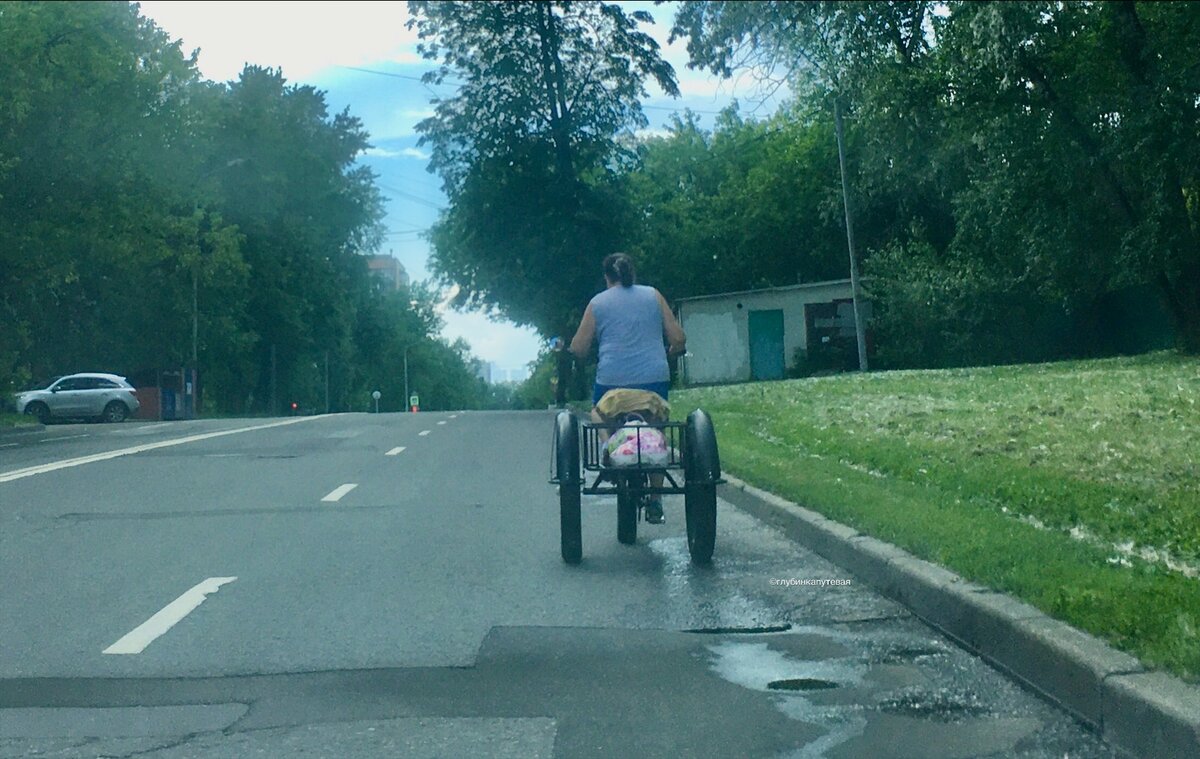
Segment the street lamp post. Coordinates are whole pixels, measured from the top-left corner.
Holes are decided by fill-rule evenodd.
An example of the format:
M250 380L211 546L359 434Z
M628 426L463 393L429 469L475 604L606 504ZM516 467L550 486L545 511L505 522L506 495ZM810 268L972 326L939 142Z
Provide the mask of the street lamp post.
M410 410L408 404L410 396L408 365L408 351L410 346L406 345L404 349L403 359L404 371L404 378L405 388L404 401L406 410Z

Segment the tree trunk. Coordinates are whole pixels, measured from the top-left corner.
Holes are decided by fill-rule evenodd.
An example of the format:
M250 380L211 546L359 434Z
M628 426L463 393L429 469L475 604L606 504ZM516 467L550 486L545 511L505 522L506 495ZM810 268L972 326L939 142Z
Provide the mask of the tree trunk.
M554 144L557 168L564 179L571 181L574 177L574 158L570 143L570 132L561 64L558 58L561 44L553 15L552 3L542 3L537 14L542 75L546 85L551 134Z

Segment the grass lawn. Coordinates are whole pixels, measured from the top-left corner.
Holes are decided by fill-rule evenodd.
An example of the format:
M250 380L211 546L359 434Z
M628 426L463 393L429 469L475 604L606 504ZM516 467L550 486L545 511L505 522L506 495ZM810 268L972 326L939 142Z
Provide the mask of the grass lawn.
M1012 594L1159 667L1196 682L1200 679L1200 360L1167 352L1131 358L941 371L903 371L693 389L672 394L676 417L697 406L707 409L716 423L724 468L739 477L951 569L972 580Z
M32 425L37 424L37 420L30 416L7 413L0 412L0 428L8 428Z

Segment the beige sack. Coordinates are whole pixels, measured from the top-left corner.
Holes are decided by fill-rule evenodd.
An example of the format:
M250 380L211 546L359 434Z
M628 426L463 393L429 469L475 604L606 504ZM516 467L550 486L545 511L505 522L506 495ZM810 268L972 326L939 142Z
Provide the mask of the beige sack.
M618 388L606 392L596 406L597 413L605 420L611 420L623 414L634 413L641 414L646 421L668 421L670 413L670 407L667 401L656 393L644 390Z

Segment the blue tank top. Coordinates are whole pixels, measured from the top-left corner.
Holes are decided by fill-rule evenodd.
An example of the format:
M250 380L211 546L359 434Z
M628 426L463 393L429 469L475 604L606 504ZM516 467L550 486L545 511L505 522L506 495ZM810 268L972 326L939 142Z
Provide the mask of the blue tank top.
M598 384L616 387L632 384L644 384L669 381L670 375L663 339L664 329L661 310L655 289L638 284L627 288L619 285L599 293L591 301L599 347L599 363L595 380Z

